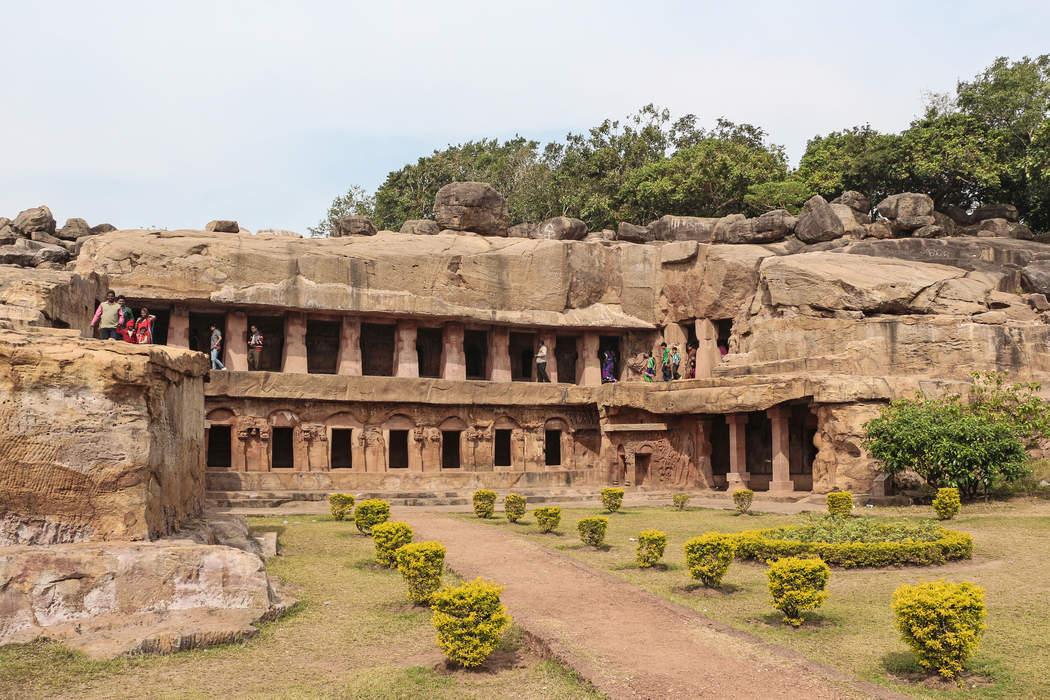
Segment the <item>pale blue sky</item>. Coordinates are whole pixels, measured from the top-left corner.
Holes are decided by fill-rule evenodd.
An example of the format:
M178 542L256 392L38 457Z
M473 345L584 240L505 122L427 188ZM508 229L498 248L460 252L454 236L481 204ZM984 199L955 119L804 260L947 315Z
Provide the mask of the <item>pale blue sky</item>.
M1050 2L617 2L496 1L476 2L37 2L0 0L4 55L0 69L0 215L12 217L21 209L47 203L61 222L72 215L125 227L200 227L212 218L235 218L250 229L273 227L305 231L351 183L375 188L389 171L447 144L474 138L524 136L544 141L632 112L649 102L698 115L705 126L720 116L762 125L796 162L808 137L866 122L881 130L901 130L921 109L923 90L946 91L983 69L999 54L1014 57L1050 52Z

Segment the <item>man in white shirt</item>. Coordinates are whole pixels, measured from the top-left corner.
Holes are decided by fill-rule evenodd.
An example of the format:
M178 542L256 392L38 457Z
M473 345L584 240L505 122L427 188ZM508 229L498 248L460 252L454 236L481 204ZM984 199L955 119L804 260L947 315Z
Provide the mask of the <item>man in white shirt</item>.
M550 379L546 371L548 350L544 342L541 341L535 357L537 372L537 381L549 383Z

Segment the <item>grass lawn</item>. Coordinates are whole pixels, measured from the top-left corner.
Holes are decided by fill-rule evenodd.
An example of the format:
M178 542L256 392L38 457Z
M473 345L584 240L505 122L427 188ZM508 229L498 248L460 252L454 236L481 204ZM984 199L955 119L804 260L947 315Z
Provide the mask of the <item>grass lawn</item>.
M736 515L729 511L643 507L607 515L610 521L604 550L581 545L574 525L579 518L599 514L595 509L563 509L558 534L538 534L531 511L518 524L510 524L501 515L485 522L463 514L481 526L499 527L527 537L715 619L871 681L917 697L946 698L1050 697L1050 644L1050 622L1046 613L1050 574L1050 502L1022 499L1006 503L968 505L948 527L970 533L975 541L974 559L936 567L877 569L832 569L827 602L798 631L784 624L769 603L764 565L734 561L719 591L697 588L684 565L683 542L710 529L727 532L801 523L803 515ZM963 688L922 681L917 664L896 630L890 606L891 593L899 584L941 579L970 581L986 588L987 631L972 665L973 676ZM639 570L634 563L637 532L650 527L667 532L668 544L661 569ZM930 507L865 509L858 512L879 517L931 517Z
M296 585L300 606L281 620L263 625L263 631L248 642L163 656L129 657L97 662L50 642L0 647L0 697L123 697L194 698L216 697L341 698L563 698L597 697L562 666L538 658L520 642L521 632L512 628L502 646L480 671L445 670L428 609L414 607L407 600L399 573L374 567L372 539L359 535L351 523L332 521L322 515L252 519L253 527L278 530L283 555L268 563L270 574Z

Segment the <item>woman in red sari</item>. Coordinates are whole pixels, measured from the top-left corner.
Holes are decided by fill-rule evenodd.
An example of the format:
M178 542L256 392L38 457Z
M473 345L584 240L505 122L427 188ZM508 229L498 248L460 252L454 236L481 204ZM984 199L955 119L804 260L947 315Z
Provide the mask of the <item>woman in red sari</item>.
M153 325L155 320L155 316L148 313L148 308L142 307L140 311L140 315L135 325L135 342L142 344L153 344Z

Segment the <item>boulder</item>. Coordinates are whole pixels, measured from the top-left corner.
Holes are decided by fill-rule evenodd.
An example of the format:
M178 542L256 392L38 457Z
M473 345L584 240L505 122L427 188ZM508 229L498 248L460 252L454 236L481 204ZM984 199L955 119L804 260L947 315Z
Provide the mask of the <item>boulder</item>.
M36 231L32 231L29 235L30 240L44 244L54 246L60 245L64 242L60 238L51 235L43 231L38 230Z
M837 203L833 203L829 205L842 224L845 233L851 233L862 226L864 222L858 220L856 212L851 208L846 205Z
M436 221L442 229L473 232L478 234L492 236L506 236L509 223L509 216L506 201L503 196L488 184L479 182L454 182L440 188L435 196L434 211Z
M932 216L934 205L932 198L925 194L913 193L900 193L888 197L877 204L877 210L880 215L892 221L907 217L925 217Z
M856 233L861 238L887 239L895 237L893 231L887 223L883 221L879 221L862 225Z
M237 221L229 220L215 220L208 222L205 228L206 231L229 233L238 233L240 230Z
M538 225L531 233L531 238L547 240L581 240L587 236L587 224L580 219L561 216L546 220Z
M1022 279L1026 287L1030 292L1038 294L1050 295L1050 260L1039 260L1031 263L1022 270Z
M737 213L725 216L716 220L712 234L712 242L718 243L725 242L729 236L729 231L731 227L747 220L744 214Z
M714 231L719 218L665 215L658 220L650 223L648 229L652 240L668 241L687 240L707 243L714 242Z
M785 210L773 210L753 219L738 220L729 225L724 238L726 243L769 243L783 240L789 234L793 231L798 219Z
M373 223L365 216L352 215L338 218L333 224L330 237L337 238L351 236L373 236L378 232Z
M35 267L44 263L64 263L70 259L69 251L59 245L52 245L25 238L16 238L12 243L5 245L0 245L0 264L12 264L27 267Z
M972 215L962 208L955 205L945 205L942 207L945 215L952 219L958 226L967 226L974 223Z
M81 218L71 218L66 220L66 224L55 233L56 237L69 241L74 241L79 237L90 235L92 231L85 220Z
M516 238L532 238L532 233L536 228L538 224L531 222L526 222L514 225L508 228L507 237Z
M617 231L617 240L638 243L646 243L653 240L651 231L648 227L633 224L626 222L620 222Z
M936 219L931 215L926 216L903 216L896 219L889 220L890 225L896 235L902 236L906 235L925 226L935 225Z
M949 235L945 232L944 228L935 224L930 224L921 227L912 232L912 236L919 238L937 238Z
M400 228L400 232L415 235L436 235L440 232L441 228L436 221L427 219L419 219L415 220L406 220Z
M1019 213L1015 205L1009 204L993 204L982 206L975 209L971 218L973 222L980 222L989 219L995 219L999 218L1004 219L1010 222L1017 222L1019 219Z
M1021 240L1035 240L1035 235L1027 225L1019 223L1011 223L1008 237Z
M934 219L934 224L942 228L945 236L951 236L956 234L957 224L953 218L939 211L934 211L932 215Z
M841 204L848 207L857 214L863 216L869 216L871 209L871 202L870 198L857 191L848 190L844 192L832 201L831 204Z
M271 236L286 237L303 238L302 234L294 231L282 229L267 228L265 229L259 229L256 233L256 235L263 236Z
M95 226L91 227L90 232L92 235L96 235L106 233L117 230L116 227L108 223L103 223Z
M845 230L840 219L830 205L819 195L813 195L804 205L795 227L795 236L804 243L814 243L831 240L841 237Z
M48 234L53 235L56 229L56 222L47 206L42 206L21 211L12 223L13 226L24 234L28 235L35 231L42 231Z

